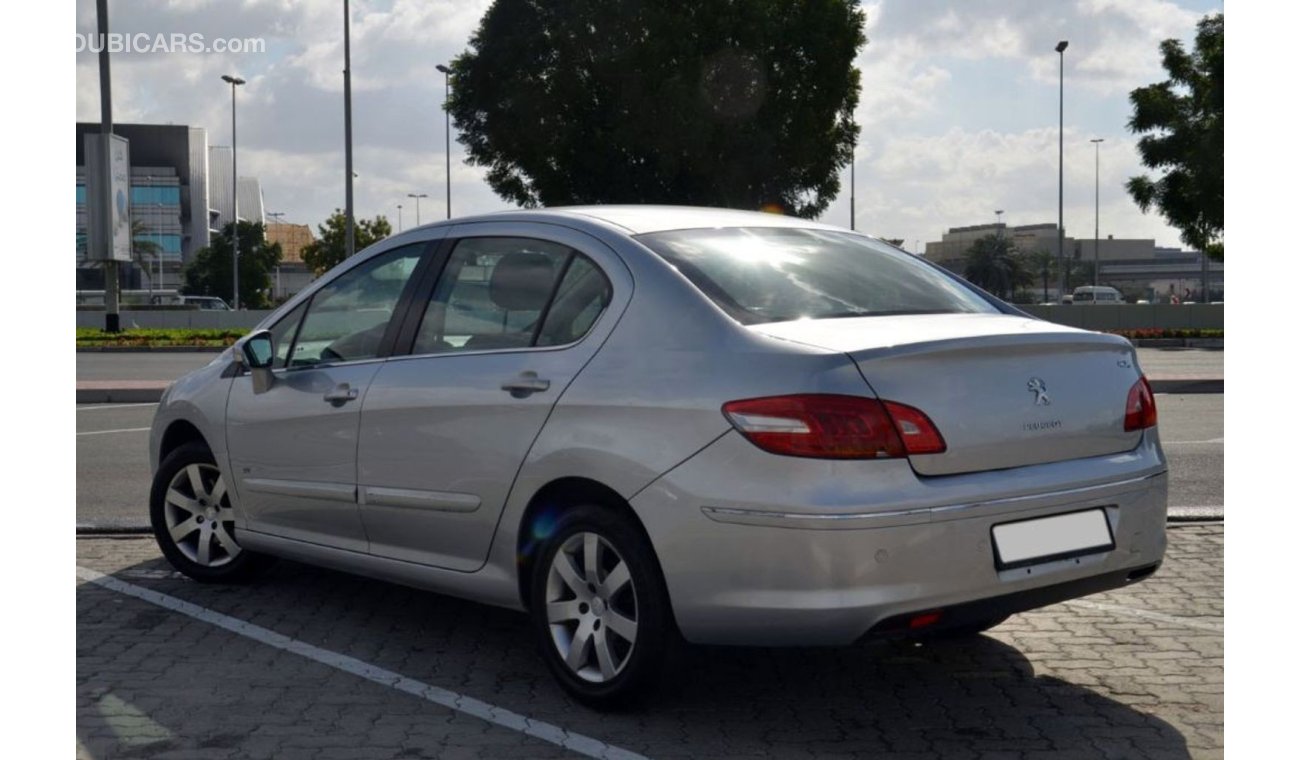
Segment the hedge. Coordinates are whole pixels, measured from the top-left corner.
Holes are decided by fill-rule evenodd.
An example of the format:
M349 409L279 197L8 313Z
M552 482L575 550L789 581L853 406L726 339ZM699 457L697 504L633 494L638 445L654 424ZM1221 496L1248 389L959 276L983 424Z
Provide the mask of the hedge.
M76 346L82 347L130 346L137 347L194 346L200 347L229 346L248 333L248 329L130 329L115 333L109 333L97 328L76 328Z

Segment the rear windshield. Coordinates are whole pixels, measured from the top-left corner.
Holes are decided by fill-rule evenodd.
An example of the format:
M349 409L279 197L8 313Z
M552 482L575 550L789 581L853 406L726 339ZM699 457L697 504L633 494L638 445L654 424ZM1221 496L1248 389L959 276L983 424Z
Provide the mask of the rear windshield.
M907 253L858 235L836 231L778 228L714 228L644 234L636 238L675 267L716 304L743 325L808 319L909 314L965 313L997 313L997 308L973 291Z

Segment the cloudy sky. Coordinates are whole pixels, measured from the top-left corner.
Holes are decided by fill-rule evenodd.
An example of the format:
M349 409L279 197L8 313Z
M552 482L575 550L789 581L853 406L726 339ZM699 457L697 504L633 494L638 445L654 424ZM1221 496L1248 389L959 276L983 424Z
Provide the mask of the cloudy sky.
M1058 39L1071 41L1065 56L1065 222L1068 235L1090 236L1093 226L1094 136L1106 139L1101 148L1101 235L1154 238L1161 245L1179 245L1177 233L1156 214L1142 215L1123 191L1124 180L1140 171L1134 137L1126 132L1129 90L1164 78L1157 47L1165 37L1191 39L1197 19L1222 8L1212 0L882 0L866 4L869 42L858 57L864 87L857 117L864 130L856 166L858 228L908 242L934 240L947 227L992 221L997 208L1012 225L1056 220ZM205 39L262 38L263 53L157 52L118 54L113 59L114 120L121 122L174 123L206 127L211 145L230 143L229 90L219 76L235 72L249 81L239 94L240 173L260 177L268 210L314 226L343 202L342 3L285 0L135 0L110 3L112 31L135 34L201 33ZM408 192L428 193L421 210L426 223L444 214L443 77L434 67L463 51L489 0L354 0L352 33L355 199L358 216L386 215L395 222L400 202L407 227L415 220ZM452 196L455 215L507 208L463 157L452 136ZM96 55L77 53L77 118L91 122L99 117ZM847 171L842 192L821 219L848 226ZM77 0L77 33L94 33L94 0Z

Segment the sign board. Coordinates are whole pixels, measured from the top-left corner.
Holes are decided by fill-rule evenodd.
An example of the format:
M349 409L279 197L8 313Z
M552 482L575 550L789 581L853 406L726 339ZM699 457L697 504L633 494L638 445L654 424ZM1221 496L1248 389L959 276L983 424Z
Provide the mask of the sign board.
M85 138L86 146L87 207L89 227L88 254L90 259L103 260L132 261L130 163L129 140L115 135L87 134Z

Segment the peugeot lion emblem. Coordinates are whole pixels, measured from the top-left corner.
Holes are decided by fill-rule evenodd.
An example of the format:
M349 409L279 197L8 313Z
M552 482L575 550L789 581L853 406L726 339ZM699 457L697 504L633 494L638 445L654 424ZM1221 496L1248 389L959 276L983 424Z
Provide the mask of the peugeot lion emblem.
M1051 400L1047 392L1046 384L1041 378L1035 377L1031 377L1027 384L1027 389L1035 394L1034 404L1046 406L1051 404Z

